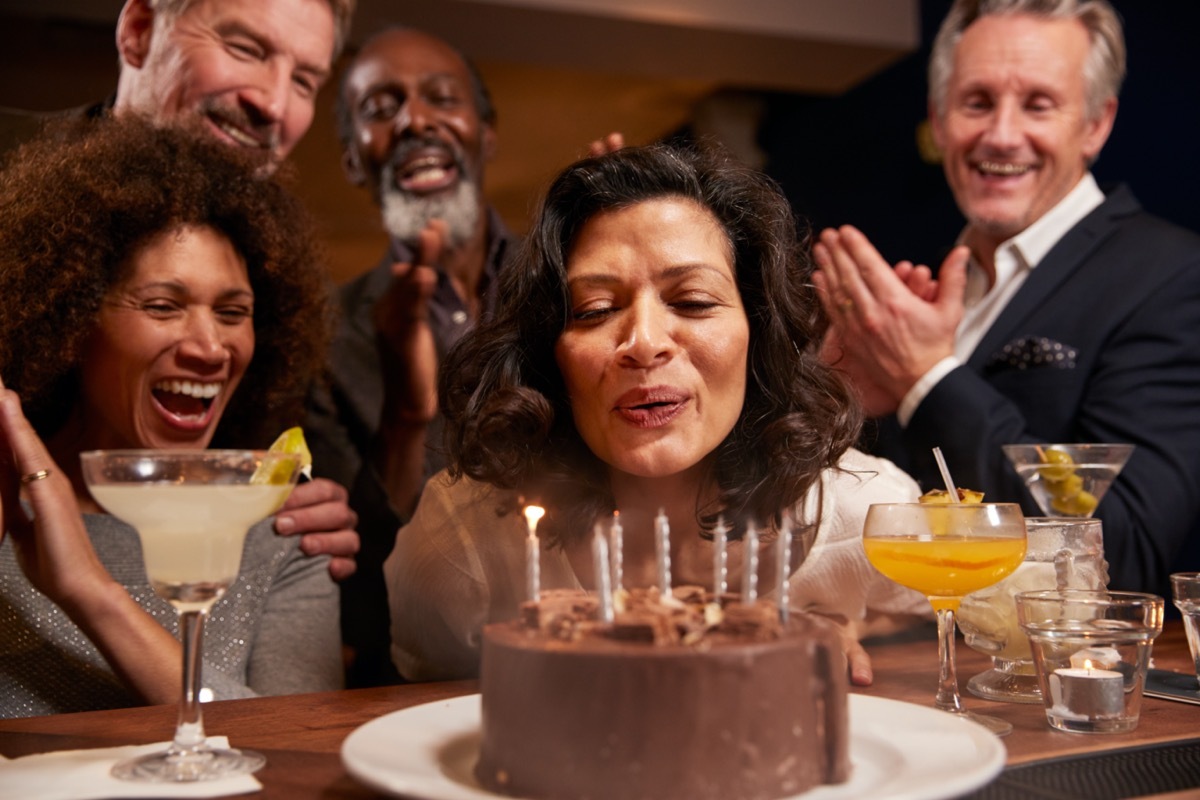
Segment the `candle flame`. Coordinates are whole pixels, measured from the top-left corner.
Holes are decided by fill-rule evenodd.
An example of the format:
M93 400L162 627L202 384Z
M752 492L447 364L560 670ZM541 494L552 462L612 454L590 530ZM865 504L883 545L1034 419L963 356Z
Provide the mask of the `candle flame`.
M535 536L538 523L545 513L545 511L542 507L534 505L529 505L524 508L524 515L527 521L530 536Z
M1085 658L1083 661L1083 668L1090 670L1095 668L1094 662L1089 658Z

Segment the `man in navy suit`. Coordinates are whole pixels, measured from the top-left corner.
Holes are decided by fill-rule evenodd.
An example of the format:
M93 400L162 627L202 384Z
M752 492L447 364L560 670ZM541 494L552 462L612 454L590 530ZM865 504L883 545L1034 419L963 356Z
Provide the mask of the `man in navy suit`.
M1068 442L1133 443L1133 456L1099 507L1112 588L1166 592L1168 572L1180 567L1200 521L1200 237L1146 214L1125 186L1103 193L1089 171L1112 129L1126 61L1120 20L1105 0L1059 0L1054 11L1029 0L957 0L937 34L930 63L930 117L949 185L968 224L935 278L925 266L886 263L862 233L848 226L822 232L814 251L820 270L815 279L833 323L824 352L854 381L869 416L881 418L873 449L894 459L931 489L942 485L931 449L940 445L958 485L984 491L990 501L1021 501L1029 515L1040 512L1000 450L1003 443Z

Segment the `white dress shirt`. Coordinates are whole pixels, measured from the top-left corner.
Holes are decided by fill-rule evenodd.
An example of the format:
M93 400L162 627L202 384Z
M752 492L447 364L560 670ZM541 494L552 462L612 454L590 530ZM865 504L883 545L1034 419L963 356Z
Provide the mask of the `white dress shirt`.
M919 405L942 378L969 358L985 334L1026 280L1029 274L1063 236L1104 201L1105 197L1091 173L1087 172L1072 191L1049 211L1022 232L1000 244L994 255L995 282L989 287L987 274L974 258L969 261L964 299L965 312L956 332L955 352L937 363L920 378L902 399L897 411L897 419L902 427L907 425Z

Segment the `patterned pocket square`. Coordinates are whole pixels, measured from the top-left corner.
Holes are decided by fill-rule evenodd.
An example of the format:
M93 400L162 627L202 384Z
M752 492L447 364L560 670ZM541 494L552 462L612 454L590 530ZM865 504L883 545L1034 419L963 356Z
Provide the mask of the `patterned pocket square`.
M1034 368L1072 369L1076 367L1077 350L1071 346L1043 337L1023 337L1010 342L990 357L987 363L987 368L1008 367L1024 370Z

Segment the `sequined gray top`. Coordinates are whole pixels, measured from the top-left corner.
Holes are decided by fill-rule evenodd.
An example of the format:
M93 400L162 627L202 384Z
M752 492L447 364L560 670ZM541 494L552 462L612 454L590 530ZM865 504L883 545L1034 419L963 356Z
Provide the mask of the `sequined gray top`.
M247 536L239 575L224 597L213 606L205 630L201 682L218 699L327 690L341 688L338 589L329 577L327 557L306 557L299 549L299 537L276 536L269 521L254 526ZM140 705L139 699L123 685L91 642L60 609L30 585L17 562L10 537L0 543L0 717L8 718ZM134 529L111 516L88 514L83 518L100 561L131 596L166 628L178 635L177 616L172 606L155 595L148 582L142 562L140 542Z

